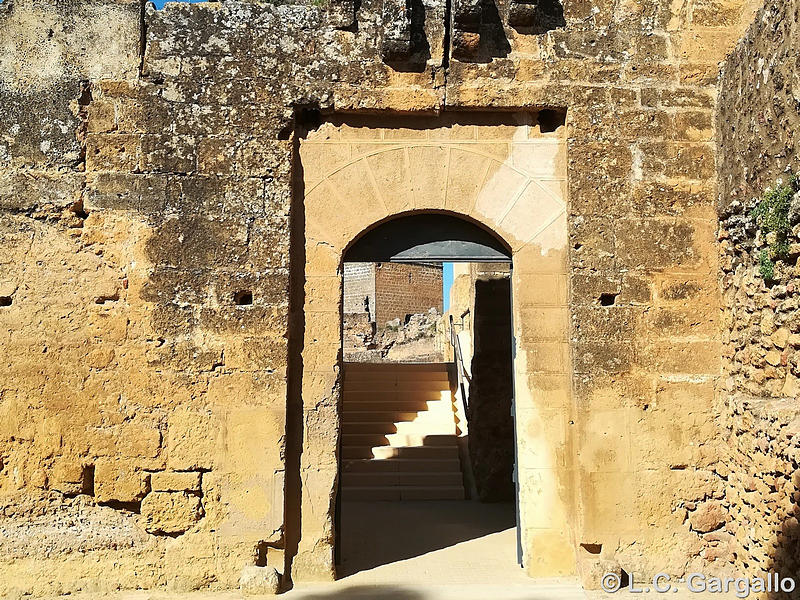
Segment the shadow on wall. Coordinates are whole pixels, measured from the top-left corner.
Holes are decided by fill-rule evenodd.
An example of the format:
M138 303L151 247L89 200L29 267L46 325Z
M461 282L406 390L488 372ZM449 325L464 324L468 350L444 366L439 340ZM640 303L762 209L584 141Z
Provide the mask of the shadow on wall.
M475 286L474 325L475 349L472 361L472 379L469 395L469 447L471 463L479 498L483 503L513 500L516 492L513 480L514 452L514 427L512 414L513 374L510 279L477 280Z
M477 31L480 35L478 46L475 52L470 51L464 52L457 48L453 49L454 57L462 62L477 63L490 63L495 58L505 58L511 53L510 43L506 35L499 9L495 0L481 0L480 21Z
M779 574L781 580L791 579L794 583L794 590L774 590L768 593L767 598L777 600L784 600L788 598L796 598L800 597L800 552L800 524L797 517L791 516L782 520L781 529L776 535L769 573ZM794 515L800 515L800 497L795 495L799 492L795 492L794 507ZM764 576L761 574L755 574L751 576ZM751 569L756 565L750 565ZM776 587L773 582L772 588Z
M555 29L566 27L566 22L564 16L563 5L560 0L540 0L536 3L535 16L531 23L525 23L511 24L518 33L528 35L539 35Z
M291 582L293 561L298 552L302 525L301 515L302 497L301 475L304 427L302 388L302 377L304 366L302 353L305 335L305 271L306 255L305 216L303 210L292 210L290 214L290 257L289 334L287 350L287 408L286 417L284 502L285 554L284 576ZM304 172L303 165L299 158L300 139L306 135L308 130L318 125L317 113L301 110L296 115L296 134L293 142L292 181L292 206L301 206L305 193Z
M427 35L425 31L426 11L423 0L411 0L408 4L410 15L411 54L403 61L387 61L392 67L399 71L414 72L424 72L427 62L431 58L430 45Z

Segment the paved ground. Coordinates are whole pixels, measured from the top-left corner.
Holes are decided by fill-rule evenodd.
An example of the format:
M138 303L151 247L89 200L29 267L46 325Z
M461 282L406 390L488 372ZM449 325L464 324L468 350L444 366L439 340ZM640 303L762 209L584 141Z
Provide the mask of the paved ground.
M347 503L342 507L340 536L342 541L340 573L344 577L333 584L298 587L284 595L287 600L610 600L645 600L649 597L667 600L708 600L709 595L691 594L684 589L668 594L632 594L626 590L613 595L599 591L584 592L575 578L531 580L517 564L514 504L482 504L475 502L397 502ZM717 600L736 596L717 594Z
M710 595L689 593L684 589L668 594L632 594L626 590L613 595L582 590L576 579L531 580L516 564L516 543L513 505L466 502L416 502L394 503L350 503L342 509L341 580L328 584L300 585L280 597L289 600L610 600L644 600L648 598L670 600L702 600ZM179 594L164 592L126 592L110 595L81 594L69 596L68 600L242 600L239 591L228 592ZM715 594L716 599L736 598L731 594Z
M483 504L469 501L420 501L416 502L352 502L343 504L341 514L341 541L339 574L349 583L425 583L449 584L506 582L530 582L516 562L515 511L512 503Z
M456 585L436 586L408 584L398 585L353 585L338 583L331 585L311 585L277 596L277 598L296 600L574 600L585 600L586 596L576 591L575 586L566 584L537 584L533 586L507 586L498 584L477 586ZM260 597L244 597L238 592L225 592L209 593L197 592L182 594L163 592L122 592L111 595L80 594L61 597L57 600L241 600ZM260 598L276 598L274 595Z
M565 600L584 598L575 581L544 582L532 588L531 581L516 564L516 542L514 504L480 504L475 502L425 501L421 502L353 502L343 505L341 519L341 579L334 584L321 586L303 586L286 594L287 599L310 600L335 599L374 600L485 600L495 598L504 600L557 598Z

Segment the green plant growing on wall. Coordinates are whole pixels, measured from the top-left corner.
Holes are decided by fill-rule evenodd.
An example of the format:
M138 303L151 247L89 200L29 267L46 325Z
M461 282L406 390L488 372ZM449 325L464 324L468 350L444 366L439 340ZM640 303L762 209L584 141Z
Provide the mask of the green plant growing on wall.
M765 281L773 281L775 264L770 257L767 249L762 249L759 255L759 270L762 277Z
M792 198L800 186L800 178L796 175L792 175L787 183L766 191L762 199L753 210L751 214L760 230L761 234L767 243L767 248L762 249L759 255L759 270L762 277L766 282L774 278L776 261L784 260L788 257L789 249L789 236L791 229L789 215Z

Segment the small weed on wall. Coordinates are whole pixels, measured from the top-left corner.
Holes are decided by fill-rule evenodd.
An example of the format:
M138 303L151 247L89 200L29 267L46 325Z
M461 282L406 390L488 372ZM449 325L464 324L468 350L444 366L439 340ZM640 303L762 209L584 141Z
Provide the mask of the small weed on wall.
M789 240L792 222L800 220L800 206L793 206L793 200L800 189L800 178L796 175L791 175L787 184L780 183L773 189L767 190L762 199L753 210L751 214L759 229L759 236L761 243L767 245L759 252L759 267L760 273L765 281L769 282L775 280L775 267L777 261L784 261L788 259L790 254L790 245ZM794 205L800 205L800 198L794 201Z

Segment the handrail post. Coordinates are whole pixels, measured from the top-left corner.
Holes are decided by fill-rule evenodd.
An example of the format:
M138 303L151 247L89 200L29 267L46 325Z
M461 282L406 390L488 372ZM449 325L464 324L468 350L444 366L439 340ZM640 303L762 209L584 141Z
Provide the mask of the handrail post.
M453 352L457 384L457 404L456 411L464 425L460 427L461 435L466 435L468 431L469 415L468 386L464 384L470 382L464 365L459 338L455 331L453 314L449 314L450 338L450 343L453 348Z

